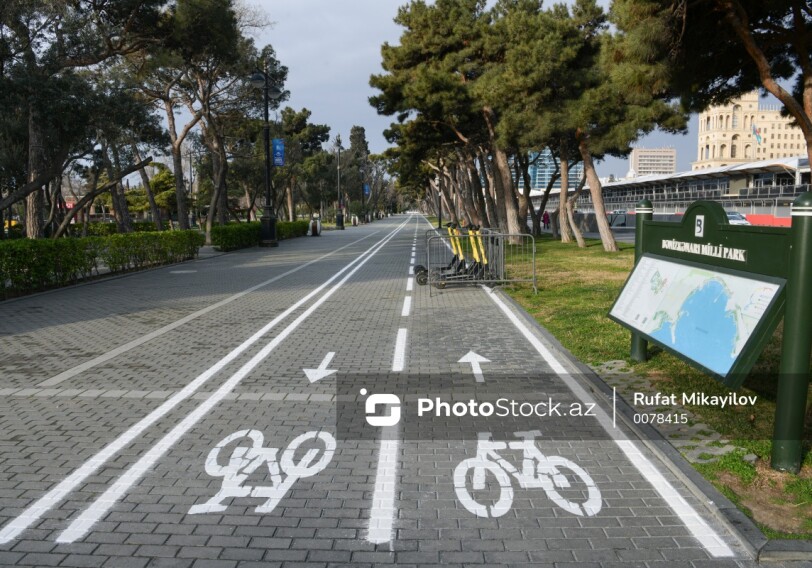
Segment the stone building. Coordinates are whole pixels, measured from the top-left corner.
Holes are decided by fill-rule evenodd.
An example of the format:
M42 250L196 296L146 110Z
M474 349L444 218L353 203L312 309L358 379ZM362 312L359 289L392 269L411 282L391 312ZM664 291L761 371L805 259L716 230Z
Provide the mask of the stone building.
M802 156L806 154L806 147L800 128L791 125L791 118L781 116L780 105L765 105L760 103L758 91L754 91L725 105L711 107L699 114L698 142L697 161L692 162L692 169L697 170L770 159Z

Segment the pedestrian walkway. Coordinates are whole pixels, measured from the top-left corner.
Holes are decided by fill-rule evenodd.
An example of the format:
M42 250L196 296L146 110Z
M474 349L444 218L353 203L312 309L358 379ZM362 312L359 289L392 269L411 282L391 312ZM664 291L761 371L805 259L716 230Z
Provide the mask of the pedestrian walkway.
M243 250L0 304L0 566L378 566L621 566L754 567L752 548L714 503L664 454L616 415L613 399L539 327L500 292L474 286L432 292L415 284L413 270L429 226L422 217L404 215L315 237L283 241L278 248Z

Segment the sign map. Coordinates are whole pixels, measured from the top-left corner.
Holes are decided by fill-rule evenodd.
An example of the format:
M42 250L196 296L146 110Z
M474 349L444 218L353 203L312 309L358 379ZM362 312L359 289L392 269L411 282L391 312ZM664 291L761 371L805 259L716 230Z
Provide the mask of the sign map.
M736 275L644 255L636 266L609 314L615 320L637 331L721 376L727 375L780 291L782 284L741 275Z

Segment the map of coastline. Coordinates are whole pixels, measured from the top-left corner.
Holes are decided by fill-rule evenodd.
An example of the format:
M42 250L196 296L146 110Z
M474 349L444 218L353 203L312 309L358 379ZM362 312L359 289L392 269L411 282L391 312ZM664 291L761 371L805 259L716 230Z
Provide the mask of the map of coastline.
M721 376L727 375L778 291L780 285L755 279L727 274L646 256L641 259L611 312L612 316L698 363Z

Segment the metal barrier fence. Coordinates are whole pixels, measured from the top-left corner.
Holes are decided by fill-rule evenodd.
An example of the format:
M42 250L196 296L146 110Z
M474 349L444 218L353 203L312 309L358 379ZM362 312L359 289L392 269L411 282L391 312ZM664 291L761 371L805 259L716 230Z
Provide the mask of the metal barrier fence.
M524 234L507 234L488 229L478 230L452 227L445 235L433 230L426 233L426 264L415 267L416 283L442 289L450 285L482 284L493 286L509 283L530 283L537 292L536 265L536 249L534 237Z

